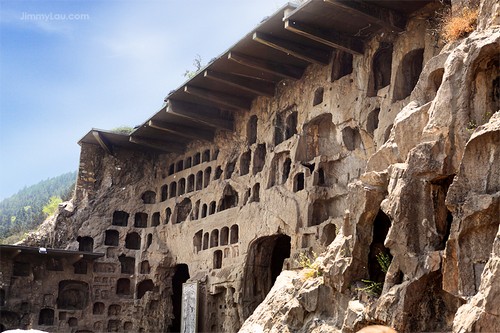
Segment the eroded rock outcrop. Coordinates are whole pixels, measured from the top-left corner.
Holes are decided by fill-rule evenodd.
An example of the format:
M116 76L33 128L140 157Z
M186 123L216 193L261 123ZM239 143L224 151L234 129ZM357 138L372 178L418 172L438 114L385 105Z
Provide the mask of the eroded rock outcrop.
M485 1L481 4L480 29L465 39L448 46L426 63L410 99L395 118L389 139L370 157L364 174L349 186L349 205L343 227L326 253L319 258L324 276L323 293L330 295L328 305L320 311L309 311L304 304L297 311L295 301L310 293L302 288L308 282L273 288L264 302L240 330L247 333L263 322L259 314L271 310L278 314L273 325L268 323L260 330L265 332L284 331L297 332L313 331L309 325L316 321L329 322L322 332L354 332L369 324L384 323L402 332L435 331L472 332L495 332L500 330L499 266L500 184L500 108L499 89L500 29L490 23L498 19L498 11L491 17L486 8L496 8L497 4ZM371 252L375 241L380 251L388 251L393 259L383 280L383 289L380 296L374 296L364 278L377 282L376 275L369 272L378 262ZM300 318L303 324L299 329L288 323L296 313L308 313ZM293 297L280 307L279 300L281 292ZM432 86L437 75L442 75L442 84ZM377 223L385 219L389 225Z

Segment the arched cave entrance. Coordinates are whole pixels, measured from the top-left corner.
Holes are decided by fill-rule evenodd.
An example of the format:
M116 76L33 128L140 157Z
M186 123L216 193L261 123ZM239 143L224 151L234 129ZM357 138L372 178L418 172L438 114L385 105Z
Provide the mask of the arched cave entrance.
M85 308L89 297L89 287L87 283L81 281L71 280L64 280L59 282L59 288L57 302L57 306L59 309L74 310L81 310Z
M184 264L177 264L175 268L174 274L172 278L172 288L173 292L171 297L172 301L173 313L174 319L173 317L172 322L168 330L170 332L180 332L181 324L181 317L182 295L182 284L186 282L190 278L188 265Z
M2 332L9 329L14 329L19 327L20 323L20 317L18 313L10 311L2 310L4 311L0 311L0 332Z
M262 237L254 241L250 246L249 253L247 259L244 276L243 303L244 308L243 311L244 319L248 318L256 308L264 299L276 280L277 276L281 273L285 259L290 257L291 245L291 238L283 234L277 234L275 235Z
M390 261L392 258L389 249L384 246L384 243L390 229L391 225L391 221L389 217L380 209L373 223L373 236L368 257L368 269L369 279L375 282L379 282L383 283L385 279L386 272L384 272L377 258L378 255L388 256Z

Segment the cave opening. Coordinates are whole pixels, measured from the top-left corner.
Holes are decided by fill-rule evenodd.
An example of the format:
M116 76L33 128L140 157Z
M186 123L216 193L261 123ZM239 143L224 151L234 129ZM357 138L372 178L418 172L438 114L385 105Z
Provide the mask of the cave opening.
M202 157L202 162L209 162L210 160L210 149L205 149L207 150L204 150Z
M210 180L212 169L213 168L209 167L205 169L204 174L204 180L203 187L205 188L210 184Z
M220 179L223 172L221 166L217 166L216 171L215 169L214 180L216 180Z
M186 182L185 178L181 178L178 183L179 184L178 191L178 195L183 195L185 192L186 186Z
M106 230L105 233L105 238L104 245L111 246L118 246L119 242L119 232L116 230Z
M203 250L204 250L208 249L209 243L209 233L207 232L205 232L203 236L203 248L202 246Z
M86 260L84 259L82 259L73 264L75 274L87 274L88 268L88 264Z
M187 188L186 193L190 193L190 192L194 191L195 181L195 176L192 174L187 177Z
M165 201L166 199L167 201L168 195L168 190L167 185L163 185L161 188L161 202Z
M250 200L250 202L259 202L260 200L260 183L256 183L252 188Z
M190 199L186 198L185 197L176 207L176 216L175 223L177 224L182 222L186 220L192 208L192 204Z
M423 67L423 62L424 48L419 48L421 49L416 49L409 52L404 56L399 67L395 80L394 91L394 97L393 95L395 101L403 99L410 95L415 86L416 85Z
M331 80L332 82L352 73L353 69L353 54L339 50L334 50L332 56L333 61L332 62Z
M323 87L319 87L315 90L314 95L313 102L313 106L315 106L321 104L323 101L324 89Z
M225 171L225 179L230 179L234 171L235 167L236 161L232 161L227 163Z
M331 148L337 147L336 132L336 128L332 121L332 116L329 112L316 117L304 125L299 147L297 159L301 161L312 161L317 156L330 156L335 150Z
M156 226L160 225L160 212L154 212L152 216L151 226L155 227Z
M177 184L176 182L172 182L169 186L169 198L175 198L176 196L177 188Z
M211 203L210 201L209 210L209 215L211 215L215 213L216 211L216 203L217 202L213 201Z
M90 252L94 251L93 250L93 246L94 242L92 237L88 236L83 236L85 237L78 237L77 240L79 243L79 251Z
M248 318L259 304L263 301L267 294L271 289L279 274L281 273L285 259L290 257L291 247L291 239L288 235L282 234L262 237L254 241L250 246L248 260L246 264L244 279L243 296L243 303L244 307L243 311L244 319Z
M156 193L153 191L147 191L142 194L142 199L144 204L154 204L156 201Z
M373 223L373 234L372 241L370 245L370 250L368 256L368 272L370 280L376 282L384 282L386 273L382 268L377 257L381 255L388 256L390 261L392 258L389 249L384 246L384 243L389 231L391 225L391 221L389 217L380 209Z
M254 152L253 159L253 175L255 175L263 170L265 164L266 150L266 145L264 144L258 144Z
M84 309L87 303L89 295L89 285L85 282L73 280L64 280L59 282L57 305L58 309L76 310L80 310Z
M134 227L139 228L145 228L147 227L148 215L147 213L139 212L135 214Z
M141 299L145 294L146 292L151 291L155 288L153 281L151 279L147 279L145 280L140 282L137 287L137 299Z
M200 164L201 158L201 153L199 152L194 155L193 164L191 165L195 166L199 164Z
M182 171L184 167L184 161L181 160L177 162L176 167L176 172Z
M202 189L203 187L203 173L201 170L197 172L196 177L196 189L197 191Z
M140 267L140 274L149 274L151 269L150 266L150 265L148 260L145 260L141 262Z
M125 248L137 250L139 250L141 245L141 238L139 234L135 232L132 232L126 235L125 244Z
M128 257L123 254L118 257L121 267L121 273L124 274L134 274L135 270L135 258L133 257Z
M303 190L305 186L305 180L304 173L297 173L294 179L294 187L293 191L296 192Z
M127 212L121 211L115 211L113 214L112 225L119 226L127 226L128 222L129 215Z
M291 159L287 157L283 164L283 170L282 175L281 184L285 184L290 174L291 166Z
M170 326L168 330L170 332L180 332L181 324L182 298L182 285L190 278L188 265L184 264L179 264L175 266L174 274L172 278L172 290L173 292L171 297L172 301L173 310L173 318Z
M38 325L45 326L52 326L54 323L54 310L49 308L44 308L40 310L39 316Z
M191 168L192 164L192 157L187 157L185 161L185 169Z
M390 43L381 43L379 48L375 54L373 58L372 65L372 70L369 78L369 82L367 92L367 97L373 97L377 96L378 90L387 86L390 84L392 68L392 61L393 45Z
M368 115L366 123L366 128L367 132L373 136L375 130L378 128L379 122L380 108L375 108L375 109L371 111Z
M231 185L227 185L224 189L223 197L222 198L219 203L219 207L218 211L221 211L235 207L238 205L238 193Z
M221 246L228 245L229 239L229 228L227 227L223 227L220 232L220 244Z
M219 244L219 230L217 229L213 229L210 235L210 247L217 247Z
M285 140L287 140L294 136L297 132L298 113L299 112L295 111L289 114L286 119L285 124Z
M256 143L257 139L257 120L258 120L256 115L252 115L254 116L251 116L247 124L247 141L248 145L252 145L252 144Z
M222 266L222 262L223 254L221 250L216 250L213 255L213 268L216 269L220 269Z
M230 229L230 244L234 244L238 243L239 239L239 227L236 223L235 225L232 225Z
M116 294L119 295L130 295L130 280L127 278L121 278L117 280L116 289Z
M104 303L100 302L95 302L93 306L92 314L97 315L105 314L104 313L105 306Z
M240 157L240 177L249 173L251 156L251 152L249 151L245 151Z
M116 316L120 314L121 312L121 306L117 304L111 304L108 308L108 316Z

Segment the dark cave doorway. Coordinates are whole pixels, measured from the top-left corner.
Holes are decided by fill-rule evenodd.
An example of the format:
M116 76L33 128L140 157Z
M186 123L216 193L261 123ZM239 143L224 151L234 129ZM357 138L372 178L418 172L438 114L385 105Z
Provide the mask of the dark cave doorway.
M175 265L174 274L172 278L172 288L173 292L171 297L172 301L173 310L173 317L172 322L168 330L170 332L180 332L181 326L181 320L182 298L182 285L190 278L188 265L184 264Z
M263 300L271 289L282 270L285 259L290 257L291 247L291 238L283 234L276 234L276 235L261 237L254 241L250 246L249 252L244 275L243 304L244 308L243 311L244 319L248 318Z

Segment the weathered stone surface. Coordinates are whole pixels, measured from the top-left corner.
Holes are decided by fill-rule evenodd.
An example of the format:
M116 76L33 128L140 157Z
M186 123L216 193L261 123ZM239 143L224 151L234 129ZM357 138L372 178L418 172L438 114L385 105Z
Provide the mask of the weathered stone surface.
M213 141L192 141L182 155L118 149L111 156L98 146L83 143L76 197L26 240L25 244L78 250L92 239L90 250L106 254L94 262L92 272L82 277L91 287L89 306L72 315L81 331L175 331L180 329L180 288L186 280L199 282L198 330L216 332L355 332L374 325L384 325L401 332L448 332L499 331L500 241L500 138L499 85L500 31L496 1L481 0L479 28L466 38L446 45L432 32L438 3L430 4L409 16L406 31L399 33L379 32L366 41L366 53L352 57L352 69L339 79L340 55L327 66L309 65L301 80L281 80L273 97L256 97L249 112L233 112L235 132L217 130ZM19 290L33 286L32 299L44 299L40 291L58 284L57 274L40 283L33 273L22 279L3 269L0 282L3 289L15 284ZM35 301L23 320L36 326L41 304ZM21 298L8 299L5 309L20 314ZM70 318L59 320L50 331L68 331ZM107 313L95 314L92 308L101 302ZM123 283L128 283L130 295L122 296ZM2 258L2 266L11 267L12 258ZM308 263L303 261L304 255L315 257ZM65 312L54 307L58 319Z

